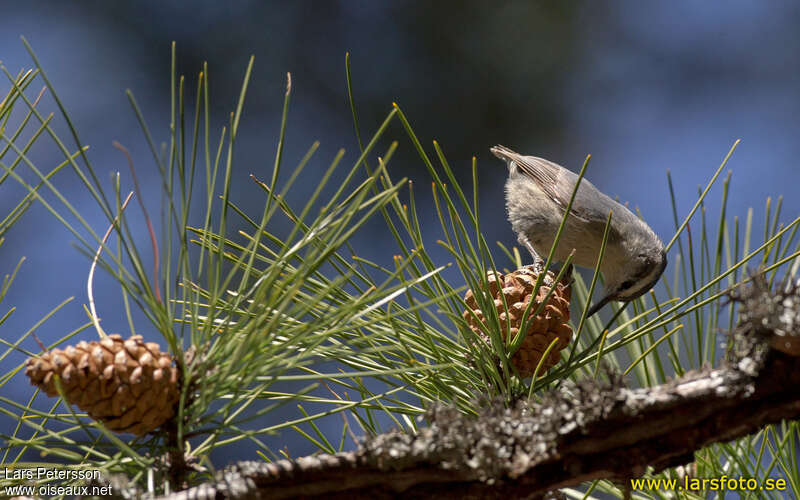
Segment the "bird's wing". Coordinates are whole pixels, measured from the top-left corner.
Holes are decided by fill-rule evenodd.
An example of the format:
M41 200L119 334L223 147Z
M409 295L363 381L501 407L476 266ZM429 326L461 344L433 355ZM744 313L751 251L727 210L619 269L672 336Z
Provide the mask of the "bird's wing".
M574 173L548 160L531 156L523 156L503 146L497 145L490 150L495 156L506 161L512 161L517 165L521 172L536 182L543 192L564 210L569 203L577 178ZM571 215L585 222L590 222L588 213L582 209L582 198L588 194L584 189L585 183L594 188L588 181L584 179L578 192L570 211Z

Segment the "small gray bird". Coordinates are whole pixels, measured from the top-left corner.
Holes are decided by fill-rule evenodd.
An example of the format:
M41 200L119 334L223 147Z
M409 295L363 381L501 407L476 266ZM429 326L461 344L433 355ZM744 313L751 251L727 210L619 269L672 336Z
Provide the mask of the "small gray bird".
M609 212L612 213L610 232L600 269L607 280L603 298L587 312L590 317L610 301L630 301L644 294L653 287L666 267L667 261L663 243L648 225L624 206L602 193L588 180L582 179L553 259L563 261L574 248L573 264L594 269L598 257ZM494 155L508 163L509 175L505 187L508 216L519 242L530 251L535 260L541 260L538 254L548 255L578 178L576 174L548 160L531 156L523 156L499 144L490 150Z

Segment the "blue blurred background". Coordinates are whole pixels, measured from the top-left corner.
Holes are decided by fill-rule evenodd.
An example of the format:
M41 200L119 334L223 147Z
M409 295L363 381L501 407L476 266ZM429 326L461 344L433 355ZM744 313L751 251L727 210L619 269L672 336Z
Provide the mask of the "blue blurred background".
M232 198L250 213L260 214L264 195L248 178L249 173L268 179L276 149L286 72L292 72L293 90L285 154L287 169L296 164L315 139L322 145L289 201L302 204L339 148L344 147L350 164L358 157L347 98L343 58L349 50L363 134L370 136L397 100L427 149L436 138L465 183L469 180L471 156L477 156L483 221L488 242L516 243L502 207L505 167L487 151L497 143L552 160L577 171L588 153L593 157L586 177L602 190L637 208L665 242L675 232L665 171L672 173L680 217L686 214L736 138L743 140L727 167L733 172L728 213L744 218L748 207L755 207L755 235L763 232L764 200L784 194L782 222L791 222L800 212L796 158L800 157L800 4L793 2L682 2L427 2L423 1L167 2L44 1L4 3L0 25L0 60L11 73L33 65L18 36L27 37L70 114L102 182L110 187L110 173L120 170L127 190L131 186L125 159L111 144L115 139L131 150L152 215L160 202L158 173L123 90L132 89L158 142L168 140L170 41L177 41L179 72L186 75L191 90L203 61L209 61L213 114L212 130L219 131L234 108L249 56L256 58L237 146ZM0 250L1 274L9 273L22 255L27 259L2 306L18 308L2 326L4 339L15 339L67 296L76 299L36 332L47 344L85 322L87 259L69 245L76 239L37 203L10 233ZM406 176L419 181L418 202L423 213L431 210L428 175L397 123L388 134L402 142L390 168L395 179ZM102 274L94 283L106 331L128 333L117 286ZM58 186L102 234L107 224L73 173L66 170L55 178ZM387 263L396 250L378 218L354 243L364 256ZM20 375L0 393L19 402L31 396L27 380ZM6 214L23 194L11 181L0 189L0 213ZM41 169L50 169L62 159L52 147L31 154ZM721 186L708 197L709 220L717 221ZM311 451L309 444L286 440L294 457ZM442 235L433 216L427 222L431 243ZM241 449L220 457L221 462L254 456ZM42 110L58 112L48 95L41 104ZM141 248L150 249L146 231L141 225ZM16 354L2 362L19 364L24 357ZM69 138L61 120L56 129Z

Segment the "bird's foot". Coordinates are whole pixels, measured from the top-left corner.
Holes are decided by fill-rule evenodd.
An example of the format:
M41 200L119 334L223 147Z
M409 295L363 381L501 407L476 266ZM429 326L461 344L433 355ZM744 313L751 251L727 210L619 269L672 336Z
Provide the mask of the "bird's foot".
M533 246L530 242L524 235L520 234L517 239L519 244L520 244L528 250L531 255L533 259L533 264L536 266L544 266L544 259L542 259L536 251Z

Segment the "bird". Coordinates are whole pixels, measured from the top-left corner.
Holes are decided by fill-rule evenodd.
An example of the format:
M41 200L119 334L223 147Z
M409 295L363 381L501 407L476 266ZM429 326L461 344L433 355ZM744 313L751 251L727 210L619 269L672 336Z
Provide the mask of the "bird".
M627 208L600 191L588 180L582 179L569 212L558 246L554 253L554 260L561 263L574 251L572 264L592 269L596 266L607 220L611 213L610 231L600 268L606 283L602 298L586 314L590 317L611 301L631 301L652 289L668 264L664 244L650 227ZM535 261L542 260L539 254L548 255L578 179L575 173L551 161L533 156L523 156L504 146L498 145L489 149L495 156L506 162L509 174L505 186L506 207L509 220L520 244L529 250Z

